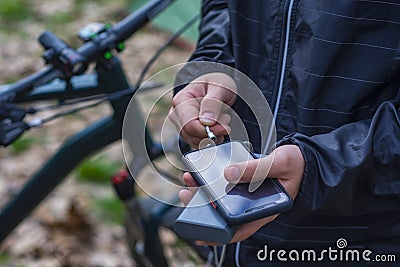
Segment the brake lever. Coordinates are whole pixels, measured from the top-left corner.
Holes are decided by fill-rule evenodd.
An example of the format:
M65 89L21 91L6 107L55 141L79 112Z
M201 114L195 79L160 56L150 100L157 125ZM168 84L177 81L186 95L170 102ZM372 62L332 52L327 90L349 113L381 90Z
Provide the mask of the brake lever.
M7 146L14 141L19 137L27 130L31 127L26 123L24 121L12 122L7 119L0 122L0 145L7 147L5 146Z
M4 120L6 122L10 122L14 123L15 122L20 121L24 118L27 113L31 113L33 111L28 111L24 109L17 106L16 104L7 102L9 103L2 103L0 106L0 120Z

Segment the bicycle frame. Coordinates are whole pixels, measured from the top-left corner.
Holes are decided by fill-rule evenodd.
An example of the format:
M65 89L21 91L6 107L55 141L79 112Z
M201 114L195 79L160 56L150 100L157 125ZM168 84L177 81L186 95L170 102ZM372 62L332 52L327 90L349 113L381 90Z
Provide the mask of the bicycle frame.
M164 147L168 151L163 151L161 144L154 142L145 124L144 118L138 105L134 102L130 103L132 94L113 100L108 100L112 107L113 113L103 118L70 137L35 174L34 173L16 196L5 204L0 212L0 244L13 230L61 182L81 162L87 157L110 144L121 139L124 116L129 103L130 111L130 116L137 126L130 134L139 138L143 138L143 129L145 129L145 142L144 147L130 146L135 159L129 165L132 177L136 177L142 168L148 163L148 159L153 160L167 152L177 152ZM11 100L17 103L26 103L41 100L56 100L61 101L89 96L96 96L119 92L126 93L130 86L118 57L104 60L103 53L109 49L113 49L139 29L148 21L160 12L175 0L152 0L141 9L127 17L110 30L110 28L76 50L67 48L69 52L81 55L86 59L87 63L96 62L95 73L82 75L76 74L68 75L66 81L54 79L55 75L60 74L54 66L47 67L40 71L9 86L0 86L0 104ZM167 211L180 212L179 208L171 209L173 206L153 200L152 206L142 230L145 248L143 254L136 251L135 244L128 240L133 258L139 261L137 266L147 266L149 262L154 266L168 266L163 250L158 231L164 215ZM129 216L141 219L140 214L136 215L135 207L138 202L134 198L125 202L129 220ZM132 226L127 224L125 228L129 237Z
M38 206L41 201L81 162L90 155L110 144L121 139L122 127L124 114L130 100L130 95L121 99L110 102L114 113L94 123L69 138L62 146L46 163L41 169L37 171L23 187L17 196L9 201L0 213L0 244L11 231ZM97 65L95 74L87 74L73 79L67 90L68 85L64 82L55 82L37 88L29 95L19 101L28 102L35 100L74 98L101 93L111 93L126 90L129 85L121 64L118 58L114 57L106 66ZM153 249L146 251L146 257L152 259L154 266L167 266L158 235L158 227L161 216L168 209L172 207L166 204L158 203L157 211L152 214L152 221L144 234L148 237L145 239L152 243ZM146 145L147 155L142 153L144 151L133 151L135 158L131 173L134 178L147 162L147 157L154 159L164 154L159 143L154 143L146 128ZM143 116L137 104L131 103L135 111L131 114L137 124L142 126L137 129L145 129Z

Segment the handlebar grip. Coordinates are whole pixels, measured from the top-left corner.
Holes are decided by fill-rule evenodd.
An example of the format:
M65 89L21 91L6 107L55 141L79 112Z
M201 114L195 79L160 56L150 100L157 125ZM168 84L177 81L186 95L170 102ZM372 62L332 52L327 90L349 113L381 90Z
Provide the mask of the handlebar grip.
M106 40L88 42L76 50L69 47L65 42L49 31L43 32L39 38L41 45L47 50L53 49L56 55L61 55L66 58L71 74L78 74L83 73L87 66L87 63L93 61L100 52L104 52L104 49L112 47L110 44L114 44L123 41L128 38L151 19L175 0L151 0L144 6L121 21L114 27L112 36ZM19 95L31 90L34 85L44 83L60 76L62 70L57 69L57 66L50 66L42 70L13 84L6 93L0 93L0 104L11 100ZM45 60L50 63L49 57L54 55L49 55L48 59L45 56Z
M0 93L0 104L1 104L13 101L20 95L30 91L34 86L38 85L43 84L50 81L59 76L59 71L54 69L52 66L49 66L27 77L26 77L11 85L6 89L4 93Z

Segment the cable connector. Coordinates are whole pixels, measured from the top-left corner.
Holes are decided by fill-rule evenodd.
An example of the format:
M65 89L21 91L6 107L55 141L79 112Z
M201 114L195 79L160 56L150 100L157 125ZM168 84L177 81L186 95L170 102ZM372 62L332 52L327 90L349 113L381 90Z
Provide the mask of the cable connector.
M209 139L213 140L211 141L216 141L217 139L216 135L211 131L209 126L205 126L206 131Z

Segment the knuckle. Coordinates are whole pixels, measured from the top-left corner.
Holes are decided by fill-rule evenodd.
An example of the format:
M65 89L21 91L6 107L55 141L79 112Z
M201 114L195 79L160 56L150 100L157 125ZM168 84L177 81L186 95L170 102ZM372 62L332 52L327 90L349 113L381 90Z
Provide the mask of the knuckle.
M196 128L196 122L195 124L194 120L192 120L188 122L183 126L182 130L187 133L190 133L190 136L197 137L201 137L206 136L206 135L205 131L204 134L201 134L201 130L200 132L197 126Z
M172 99L171 104L173 108L174 106L174 108L178 106L182 101L181 100L179 94L178 94Z

